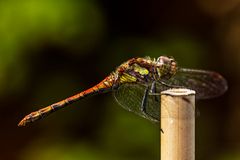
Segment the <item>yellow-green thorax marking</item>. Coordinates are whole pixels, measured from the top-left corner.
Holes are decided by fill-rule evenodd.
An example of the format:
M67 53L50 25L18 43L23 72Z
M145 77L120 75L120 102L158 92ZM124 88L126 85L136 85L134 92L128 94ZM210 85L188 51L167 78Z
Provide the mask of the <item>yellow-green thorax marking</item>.
M162 56L157 59L158 60L152 59L148 58L150 57L142 58L133 58L124 63L117 68L115 72L119 79L115 81L121 83L133 83L137 82L144 83L150 83L154 81L158 81L162 79L168 79L170 78L176 73L177 69L177 65L174 59L163 56Z

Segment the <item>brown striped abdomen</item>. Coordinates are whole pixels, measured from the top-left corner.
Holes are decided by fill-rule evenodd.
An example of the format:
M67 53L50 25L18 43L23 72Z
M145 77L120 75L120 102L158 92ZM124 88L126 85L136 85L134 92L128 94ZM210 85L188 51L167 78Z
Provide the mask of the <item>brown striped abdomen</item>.
M70 104L81 99L91 95L103 93L107 92L113 89L112 88L112 87L115 81L114 76L112 73L111 75L107 77L102 81L98 84L92 87L73 96L67 98L59 102L53 104L44 108L38 110L29 114L22 119L19 123L18 126L25 126L31 123L41 119L58 110L65 107Z

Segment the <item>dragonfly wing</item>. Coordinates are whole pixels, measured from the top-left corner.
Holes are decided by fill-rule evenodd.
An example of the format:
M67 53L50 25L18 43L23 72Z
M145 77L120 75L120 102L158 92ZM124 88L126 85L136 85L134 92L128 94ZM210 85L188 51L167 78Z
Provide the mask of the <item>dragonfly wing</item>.
M156 93L158 94L147 94L146 110L146 114L141 111L141 106L145 90L148 87L141 84L135 83L125 83L127 84L123 84L114 92L114 96L116 100L121 106L127 110L135 113L139 115L152 121L159 121L160 117L160 92L169 88L169 87L164 86L159 83L156 84Z
M190 69L182 68L170 79L163 82L167 84L167 85L188 88L196 91L196 98L199 99L204 99L216 97L222 95L227 89L227 81L219 74L215 72L209 71Z

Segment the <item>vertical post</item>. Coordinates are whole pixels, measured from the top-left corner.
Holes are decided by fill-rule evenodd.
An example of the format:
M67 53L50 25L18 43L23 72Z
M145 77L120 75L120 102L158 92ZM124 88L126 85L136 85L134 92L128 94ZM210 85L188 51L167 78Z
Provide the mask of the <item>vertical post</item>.
M195 160L195 91L187 89L179 88L177 89L170 89L162 92L161 95L161 130L162 128L161 135L161 160Z

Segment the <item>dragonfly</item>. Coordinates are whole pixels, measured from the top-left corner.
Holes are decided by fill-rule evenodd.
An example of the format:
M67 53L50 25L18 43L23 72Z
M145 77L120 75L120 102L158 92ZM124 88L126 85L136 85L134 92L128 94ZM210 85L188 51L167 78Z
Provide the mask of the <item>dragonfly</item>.
M196 99L204 99L213 98L222 95L228 88L227 82L223 76L216 72L195 69L191 69L178 67L176 60L172 57L166 56L161 56L156 59L148 57L141 58L139 57L133 58L123 63L118 67L104 79L101 82L90 88L65 99L38 110L27 115L19 122L18 126L25 126L46 117L52 113L69 105L77 101L85 98L89 96L110 92L113 92L115 99L122 107L143 117L152 121L159 122L160 118L160 95L162 91L172 88L186 88L194 90L196 93Z

